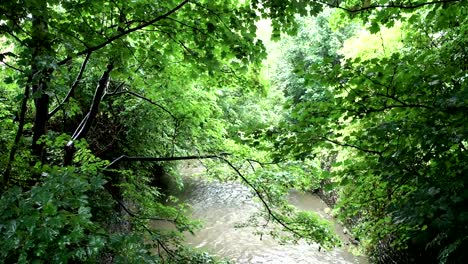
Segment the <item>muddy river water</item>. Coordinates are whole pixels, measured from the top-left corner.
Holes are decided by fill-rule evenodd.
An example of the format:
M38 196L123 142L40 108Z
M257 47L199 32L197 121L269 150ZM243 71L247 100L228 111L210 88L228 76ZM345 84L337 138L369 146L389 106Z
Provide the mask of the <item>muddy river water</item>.
M236 228L237 224L248 220L251 215L261 209L259 203L255 202L249 189L241 184L233 182L224 183L213 181L209 182L198 178L186 177L184 193L177 195L192 206L192 216L203 221L203 228L194 235L186 235L186 242L193 247L207 251L215 255L233 260L237 263L305 263L367 263L366 258L355 256L348 252L348 246L327 251L320 250L318 245L302 243L287 245L281 245L271 237L255 235L252 228ZM291 192L289 199L291 203L300 209L313 211L328 219L333 220L327 213L328 209L325 203L315 195L307 193ZM343 227L334 223L336 232L345 243L349 238L343 232Z

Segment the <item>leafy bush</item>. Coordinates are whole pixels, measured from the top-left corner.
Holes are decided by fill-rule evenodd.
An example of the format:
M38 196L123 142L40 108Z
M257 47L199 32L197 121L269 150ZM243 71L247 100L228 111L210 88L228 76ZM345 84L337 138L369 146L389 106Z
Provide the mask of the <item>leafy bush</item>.
M107 236L104 229L92 220L92 207L97 207L91 203L94 197L102 192L105 181L99 176L87 177L74 172L74 168L60 168L54 167L42 175L44 179L42 183L33 187L29 190L23 190L19 187L10 188L3 193L0 200L0 232L1 236L0 243L0 259L7 263L29 263L33 261L37 263L62 263L70 261L96 261L104 247Z

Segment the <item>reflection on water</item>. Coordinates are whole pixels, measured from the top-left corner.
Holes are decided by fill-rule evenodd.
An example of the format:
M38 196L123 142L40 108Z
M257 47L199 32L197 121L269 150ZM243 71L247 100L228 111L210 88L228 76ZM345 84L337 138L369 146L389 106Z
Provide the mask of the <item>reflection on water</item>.
M259 210L259 205L253 201L251 193L247 187L237 183L229 183L209 182L188 178L185 183L186 187L182 198L192 206L192 216L203 221L205 226L194 235L186 235L187 243L195 248L199 248L221 257L225 257L239 263L362 263L366 263L365 258L354 256L343 249L335 249L331 251L318 250L318 245L309 245L305 243L300 243L296 245L280 245L270 237L254 235L252 228L235 228L236 224L247 220L251 214ZM303 210L311 210L317 212L325 218L330 218L325 212L326 205L315 195L292 192L290 196L291 203ZM336 224L335 228L339 236L346 240L342 227Z

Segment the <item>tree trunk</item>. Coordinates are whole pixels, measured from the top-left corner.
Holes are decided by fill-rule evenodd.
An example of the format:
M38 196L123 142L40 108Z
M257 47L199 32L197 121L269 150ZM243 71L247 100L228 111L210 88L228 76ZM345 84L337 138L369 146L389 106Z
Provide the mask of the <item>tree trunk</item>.
M45 1L38 1L36 7L32 13L33 32L32 37L33 48L31 66L33 97L36 110L33 131L32 154L40 158L40 161L45 161L44 148L44 144L37 141L46 133L46 127L48 119L49 105L50 98L48 92L48 84L53 70L51 66L53 52L48 30L48 18L47 5Z
M72 139L65 145L64 165L68 166L72 165L73 157L76 150L74 146L74 141L86 137L86 136L90 129L92 124L94 121L99 110L99 106L106 91L107 86L109 82L110 77L110 73L114 67L112 63L109 63L106 70L99 81L97 86L95 92L89 111L77 128L72 136Z

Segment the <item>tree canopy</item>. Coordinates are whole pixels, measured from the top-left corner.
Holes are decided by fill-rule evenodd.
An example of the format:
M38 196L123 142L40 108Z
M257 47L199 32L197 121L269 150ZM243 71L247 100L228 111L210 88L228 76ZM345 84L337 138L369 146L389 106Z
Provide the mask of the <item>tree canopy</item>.
M467 140L467 1L462 0L300 1L264 0L238 1L179 0L175 1L6 0L0 3L0 159L1 182L0 259L4 262L116 262L135 263L164 261L206 263L210 257L182 246L182 232L195 230L198 223L187 218L185 204L169 205L163 201L164 191L157 183L162 173L178 174L173 160L212 159L220 180L240 180L251 188L266 209L250 223L262 229L261 218L278 223L281 229L270 233L285 241L305 239L328 248L340 244L327 223L311 213L297 211L287 203L286 195L291 188L306 190L323 189L337 194L336 216L350 226L373 261L378 263L420 261L454 263L465 262L468 232L466 204ZM271 23L271 40L259 38L258 24L265 20ZM170 221L177 231L167 232L152 227L153 221ZM275 66L265 73L265 59ZM268 57L268 52L278 53L275 58ZM268 47L275 41L276 51Z

